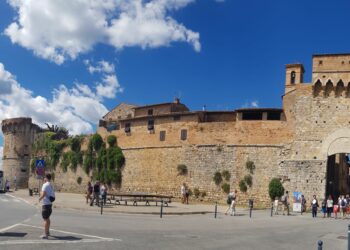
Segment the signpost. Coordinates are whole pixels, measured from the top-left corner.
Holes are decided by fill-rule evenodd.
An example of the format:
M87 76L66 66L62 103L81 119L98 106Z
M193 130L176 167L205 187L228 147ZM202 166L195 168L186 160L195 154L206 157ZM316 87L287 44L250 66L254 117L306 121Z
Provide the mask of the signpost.
M39 179L44 177L44 173L45 173L44 167L45 163L44 160L36 160L36 170L37 178Z
M45 167L45 162L42 158L41 160L36 160L36 171L38 182L38 190L40 190L40 179L43 179L45 172L44 165Z

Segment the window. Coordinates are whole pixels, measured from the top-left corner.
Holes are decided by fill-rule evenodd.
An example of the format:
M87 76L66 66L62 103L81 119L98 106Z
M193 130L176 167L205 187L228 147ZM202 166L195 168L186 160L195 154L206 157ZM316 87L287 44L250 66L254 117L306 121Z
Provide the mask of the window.
M126 133L130 133L131 131L131 124L130 123L126 123L125 126L125 131Z
M116 123L111 123L107 125L107 131L110 132L114 130L119 130L120 129L120 125Z
M181 132L181 140L186 140L187 138L187 129L182 129Z
M281 113L277 112L270 112L272 113L268 113L267 116L267 120L280 120L281 116Z
M179 115L177 115L173 117L174 119L174 121L181 120L181 116Z
M242 115L242 120L262 120L263 117L263 113L261 112L255 111L257 112L244 112Z
M295 71L292 71L291 74L291 84L295 84L296 76L296 75Z
M148 130L154 130L154 120L148 120Z
M322 65L323 63L323 61L321 60L319 60L319 65Z
M148 109L148 115L151 116L153 115L153 109Z
M160 131L160 141L165 141L166 131Z

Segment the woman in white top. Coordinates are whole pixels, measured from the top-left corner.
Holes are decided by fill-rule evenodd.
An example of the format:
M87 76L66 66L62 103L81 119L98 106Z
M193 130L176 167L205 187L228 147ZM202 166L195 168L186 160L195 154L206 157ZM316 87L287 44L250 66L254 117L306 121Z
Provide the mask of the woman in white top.
M330 218L333 211L333 200L331 195L329 195L327 201L327 217Z

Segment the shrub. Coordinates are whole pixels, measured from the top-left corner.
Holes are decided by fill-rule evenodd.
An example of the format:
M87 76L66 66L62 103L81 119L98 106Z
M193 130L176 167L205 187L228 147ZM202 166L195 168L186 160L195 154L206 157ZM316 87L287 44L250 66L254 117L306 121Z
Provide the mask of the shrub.
M69 142L71 150L75 152L80 152L81 148L81 138L77 136L76 136L72 138L71 138Z
M193 195L193 191L190 189L188 189L188 193L190 197L191 196Z
M179 164L177 167L178 173L180 175L186 175L188 172L187 166L183 164Z
M101 148L103 144L103 140L101 136L97 133L93 135L90 140L92 148L96 151L99 151Z
M230 191L230 185L226 183L224 183L221 187L224 193L228 194Z
M222 172L222 177L227 181L229 181L231 177L231 173L230 175L229 171L225 170Z
M274 201L275 197L281 197L284 193L284 188L279 178L274 178L270 181L269 186L269 195L272 201L273 199Z
M193 192L195 197L198 198L200 196L200 192L198 188L194 188Z
M78 176L80 177L77 177L77 182L80 186L82 182L82 177Z
M239 187L241 192L245 193L247 190L247 186L245 181L243 180L242 179L239 183Z
M250 187L252 186L252 177L249 173L249 175L244 176L244 180L246 184Z
M222 177L221 173L217 171L217 172L214 173L213 181L214 181L216 185L219 185L222 181L223 180Z
M253 173L254 175L255 166L254 162L248 160L246 163L246 167L252 175Z
M112 135L109 135L107 138L107 142L110 147L114 147L116 144L117 140L116 136Z

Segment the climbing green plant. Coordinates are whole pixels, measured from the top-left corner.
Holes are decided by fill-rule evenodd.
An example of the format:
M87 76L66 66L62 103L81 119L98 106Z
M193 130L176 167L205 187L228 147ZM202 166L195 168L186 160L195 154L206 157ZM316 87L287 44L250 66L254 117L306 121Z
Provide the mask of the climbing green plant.
M218 171L214 173L213 180L214 181L216 185L218 185L223 181L221 173Z

